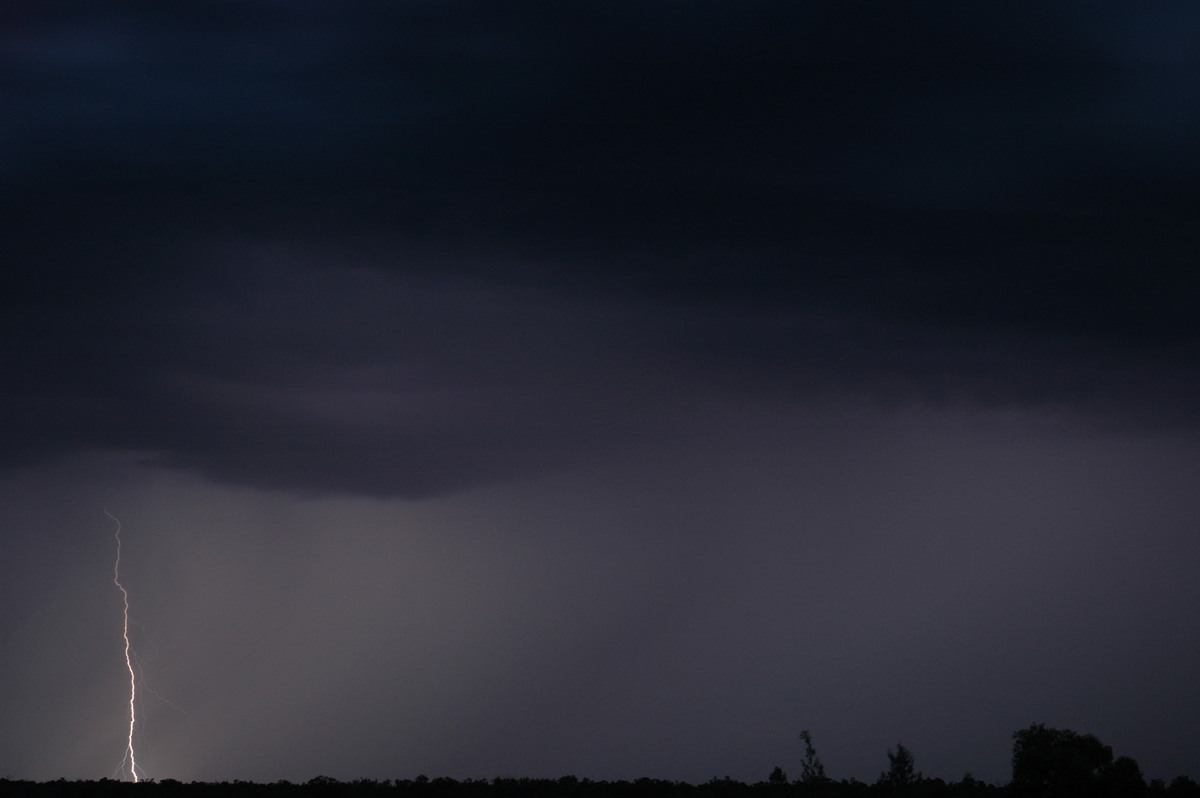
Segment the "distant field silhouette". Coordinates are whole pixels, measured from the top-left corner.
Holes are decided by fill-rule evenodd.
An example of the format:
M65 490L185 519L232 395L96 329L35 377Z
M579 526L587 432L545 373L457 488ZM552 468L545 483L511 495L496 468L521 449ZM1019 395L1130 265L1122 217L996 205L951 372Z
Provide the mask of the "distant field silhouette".
M1136 761L1125 755L1114 759L1112 750L1092 735L1035 724L1013 733L1012 778L1008 784L987 784L967 774L955 782L926 776L916 769L916 756L901 743L886 752L888 766L873 783L851 779L829 779L808 731L801 732L804 749L800 778L793 780L778 765L761 782L745 783L723 777L699 784L647 778L633 780L599 781L568 775L557 779L535 778L456 779L419 776L413 779L341 781L322 775L303 783L195 782L145 779L138 783L112 780L38 782L0 778L0 798L341 798L835 798L859 796L903 796L907 798L995 797L1007 798L1200 798L1200 785L1188 776L1177 776L1168 783L1156 778L1147 783Z

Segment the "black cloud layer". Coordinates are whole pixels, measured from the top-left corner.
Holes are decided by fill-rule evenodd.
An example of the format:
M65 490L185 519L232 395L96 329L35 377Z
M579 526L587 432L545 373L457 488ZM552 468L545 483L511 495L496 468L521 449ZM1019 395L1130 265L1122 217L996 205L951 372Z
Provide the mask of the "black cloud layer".
M305 490L424 496L555 463L678 425L703 398L845 396L1066 406L1121 423L1193 423L1199 338L1191 272L1199 249L1198 62L1183 33L1198 22L1186 4L1142 10L1091 4L700 3L683 7L637 3L265 3L68 4L9 12L0 67L11 120L0 157L0 234L3 257L5 463L13 466L86 449L133 449L234 482Z

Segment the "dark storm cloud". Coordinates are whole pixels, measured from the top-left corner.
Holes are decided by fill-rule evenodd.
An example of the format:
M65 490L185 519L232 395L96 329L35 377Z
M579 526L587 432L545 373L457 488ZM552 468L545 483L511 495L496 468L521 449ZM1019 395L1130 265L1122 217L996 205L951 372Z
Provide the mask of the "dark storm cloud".
M723 4L537 3L274 4L266 3L63 4L15 12L2 33L5 102L11 118L0 155L5 319L5 461L11 465L87 449L127 449L240 484L420 496L554 464L669 425L685 425L692 405L710 397L868 395L887 400L1064 406L1125 423L1193 423L1198 334L1189 273L1199 249L1195 96L1200 67L1177 33L1196 22L1185 5L1138 12L1083 4L929 5L886 9L870 3Z

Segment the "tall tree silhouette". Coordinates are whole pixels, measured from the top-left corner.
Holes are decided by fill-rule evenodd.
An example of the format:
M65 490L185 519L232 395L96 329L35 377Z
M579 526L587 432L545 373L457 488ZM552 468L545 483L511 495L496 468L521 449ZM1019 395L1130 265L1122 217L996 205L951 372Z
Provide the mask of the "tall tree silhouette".
M894 753L889 749L887 753L889 764L888 770L881 773L878 783L891 788L902 788L914 785L921 779L921 774L915 771L915 757L904 745L898 743Z
M812 740L812 736L808 730L803 730L800 735L800 739L805 743L805 750L800 781L807 785L821 784L827 781L824 765L817 755Z

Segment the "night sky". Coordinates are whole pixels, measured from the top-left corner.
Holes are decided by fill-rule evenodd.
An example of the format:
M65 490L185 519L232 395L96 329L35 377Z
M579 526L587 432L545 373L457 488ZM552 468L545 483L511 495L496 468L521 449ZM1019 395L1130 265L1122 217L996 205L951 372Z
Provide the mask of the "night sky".
M807 728L831 777L874 781L899 741L928 775L1008 781L1011 732L1036 722L1096 735L1153 777L1200 776L1200 291L1200 8L1194 2L808 2L183 0L107 2L5 2L0 18L0 777L44 779L118 776L129 716L112 514L123 522L121 566L140 681L137 757L147 777L189 780L539 776L763 780L776 764L797 777Z

